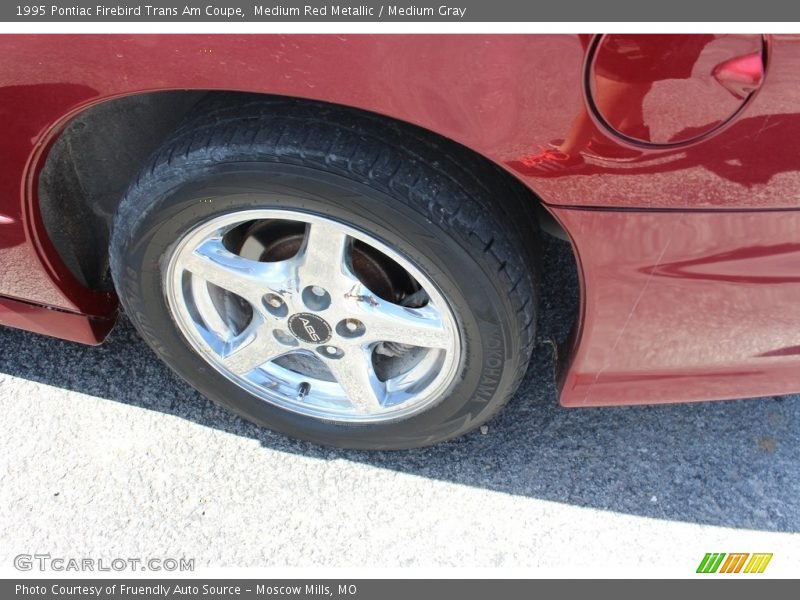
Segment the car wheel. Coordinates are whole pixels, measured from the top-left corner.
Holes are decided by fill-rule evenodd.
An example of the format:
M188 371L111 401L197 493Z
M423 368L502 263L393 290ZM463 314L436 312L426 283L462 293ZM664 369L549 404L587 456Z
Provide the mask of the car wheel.
M112 275L125 311L148 343L169 366L203 394L252 421L281 432L323 444L356 448L393 449L423 446L463 434L489 419L514 393L529 359L535 327L535 222L515 212L519 203L494 198L490 183L500 177L488 166L471 167L408 127L370 115L324 105L265 100L238 107L210 107L179 130L131 186L116 215L111 245ZM529 229L526 243L517 231Z

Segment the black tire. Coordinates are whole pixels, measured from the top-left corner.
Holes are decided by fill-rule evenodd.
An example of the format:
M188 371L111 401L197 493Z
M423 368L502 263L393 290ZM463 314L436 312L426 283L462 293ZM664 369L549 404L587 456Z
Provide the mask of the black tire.
M183 126L157 154L128 191L116 215L110 249L112 275L125 311L146 341L175 372L207 397L256 423L292 436L332 446L374 449L398 449L428 445L461 435L485 422L503 406L518 387L530 357L535 328L538 226L520 199L507 195L520 193L484 161L449 145L444 149L414 128L375 116L327 105L276 99L255 101L234 107L212 104ZM370 425L342 424L294 414L257 398L213 370L190 346L172 321L163 290L164 269L171 249L184 233L213 216L243 207L289 207L335 218L367 232L404 254L434 281L451 304L463 339L459 374L441 400L426 411L403 420ZM251 193L257 192L261 200L254 206Z

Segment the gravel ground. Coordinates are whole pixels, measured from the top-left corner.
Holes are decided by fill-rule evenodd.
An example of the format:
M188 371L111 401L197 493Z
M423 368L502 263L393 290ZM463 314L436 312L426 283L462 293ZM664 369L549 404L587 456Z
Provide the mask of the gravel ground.
M552 380L551 350L545 339L565 337L575 307L576 281L567 244L549 240L539 343L525 383L507 408L481 432L428 449L398 453L369 453L322 448L259 429L218 408L187 387L156 359L123 317L105 345L91 348L9 329L0 329L0 415L5 424L0 455L0 569L7 569L16 553L41 551L63 556L194 556L198 567L251 566L512 566L544 569L609 566L610 570L662 563L684 574L692 574L703 553L711 551L774 551L773 570L800 567L800 481L796 464L800 453L800 402L794 397L675 406L569 410L558 407Z

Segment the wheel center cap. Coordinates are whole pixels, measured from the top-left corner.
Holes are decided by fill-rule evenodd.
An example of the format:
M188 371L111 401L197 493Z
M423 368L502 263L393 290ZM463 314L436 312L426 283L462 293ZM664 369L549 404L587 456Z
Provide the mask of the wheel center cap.
M332 330L329 324L323 319L315 314L303 312L293 314L288 321L289 329L294 336L304 342L314 344L320 344L325 343L330 340Z

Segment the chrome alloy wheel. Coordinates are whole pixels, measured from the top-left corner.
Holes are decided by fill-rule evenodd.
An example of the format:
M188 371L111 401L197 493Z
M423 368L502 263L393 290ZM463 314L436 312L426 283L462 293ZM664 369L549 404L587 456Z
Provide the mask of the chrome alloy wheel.
M189 232L176 244L169 259L165 277L166 299L178 328L196 351L222 375L265 401L302 415L343 422L374 423L410 417L434 405L453 381L460 363L461 343L452 309L432 281L401 254L369 235L332 219L296 211L256 208L227 214L206 222Z

